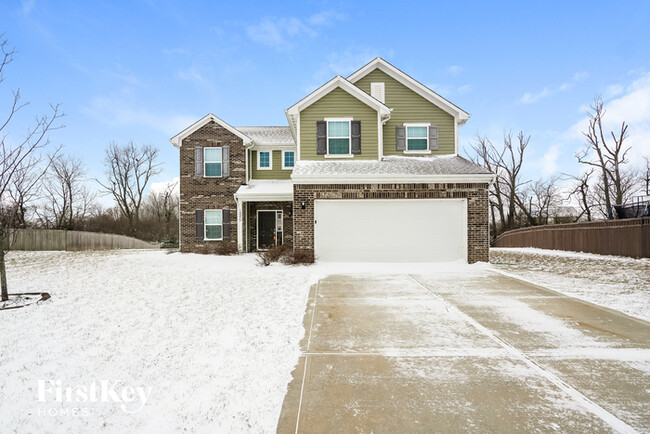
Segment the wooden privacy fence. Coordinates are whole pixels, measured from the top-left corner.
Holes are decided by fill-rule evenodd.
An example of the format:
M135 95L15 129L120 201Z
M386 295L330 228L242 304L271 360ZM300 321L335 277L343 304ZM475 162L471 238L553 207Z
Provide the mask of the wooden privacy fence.
M90 232L61 230L39 229L18 229L12 250L28 250L32 251L41 250L93 250L116 249L147 249L158 248L158 246L135 238L122 235Z
M532 227L512 230L499 235L494 242L494 247L534 247L538 248L592 253L608 255L617 255L633 257L650 257L650 217L581 223L563 224Z

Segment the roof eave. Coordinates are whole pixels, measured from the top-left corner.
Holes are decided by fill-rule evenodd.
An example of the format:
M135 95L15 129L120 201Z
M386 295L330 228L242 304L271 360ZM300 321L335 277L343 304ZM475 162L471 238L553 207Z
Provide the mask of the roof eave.
M366 174L356 175L302 175L292 174L291 179L296 184L339 184L344 183L353 184L376 183L486 183L491 185L494 181L496 175L490 174L460 174L416 175L370 175Z
M182 145L182 140L210 122L215 122L235 135L241 138L245 146L249 147L252 143L252 139L235 128L212 113L208 113L207 115L192 124L176 135L169 139L172 144L179 149Z

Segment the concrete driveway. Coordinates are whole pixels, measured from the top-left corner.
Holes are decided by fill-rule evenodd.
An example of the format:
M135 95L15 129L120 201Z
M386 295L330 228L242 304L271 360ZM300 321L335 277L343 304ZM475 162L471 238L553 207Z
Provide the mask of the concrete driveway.
M305 318L306 336L302 344L303 353L286 396L277 432L358 432L362 433L427 432L612 432L650 432L650 323L486 270L468 273L439 273L435 275L336 275L325 278L312 288Z

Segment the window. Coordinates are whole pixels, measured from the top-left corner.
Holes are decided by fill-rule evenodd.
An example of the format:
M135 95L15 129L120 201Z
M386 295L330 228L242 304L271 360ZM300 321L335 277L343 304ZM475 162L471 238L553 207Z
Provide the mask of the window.
M272 156L271 151L261 151L259 152L258 153L258 159L257 166L258 170L271 170L272 168Z
M222 210L204 210L204 223L205 233L204 238L207 240L222 240Z
M283 163L282 168L285 169L290 169L294 167L295 163L295 152L293 151L283 151Z
M204 177L222 177L222 148L204 148Z
M428 124L405 124L406 128L406 151L428 151L429 147L428 140Z
M350 155L350 142L351 138L350 131L351 131L350 124L351 119L326 119L327 123L327 155Z

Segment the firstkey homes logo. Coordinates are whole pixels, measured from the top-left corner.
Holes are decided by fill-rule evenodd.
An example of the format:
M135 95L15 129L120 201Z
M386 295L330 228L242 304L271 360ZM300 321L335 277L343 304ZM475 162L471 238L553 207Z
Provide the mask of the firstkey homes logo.
M59 380L38 380L37 402L59 404L59 406L50 408L46 413L52 416L89 414L93 409L88 404L100 402L105 403L114 403L123 411L130 414L138 412L144 408L150 396L152 389L139 386L136 387L124 384L121 380L106 380L94 381L87 384L68 385Z

